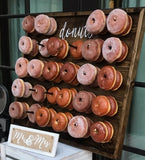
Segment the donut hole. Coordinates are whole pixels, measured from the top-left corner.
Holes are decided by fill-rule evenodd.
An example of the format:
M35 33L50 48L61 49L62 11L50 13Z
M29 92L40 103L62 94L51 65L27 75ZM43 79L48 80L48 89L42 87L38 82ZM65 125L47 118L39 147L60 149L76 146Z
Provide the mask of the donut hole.
M31 67L33 70L35 68L33 64Z
M112 48L111 44L110 46L109 44L108 49L111 50Z
M66 74L68 72L66 68L64 71Z
M40 113L40 117L44 116L42 115L44 114Z
M82 98L80 97L79 96L79 101L82 102Z
M51 70L49 66L48 69L49 72Z
M13 112L14 111L14 107L12 107Z
M74 123L74 126L77 127L78 126L77 123Z
M62 98L63 98L63 94L60 94L59 97Z
M107 78L107 75L105 74L102 76L105 78Z
M100 132L98 130L98 129L95 128L94 131L96 133Z
M117 17L113 17L114 22L118 21L117 20Z
M95 18L92 18L92 23L95 23Z
M21 43L22 47L24 44L23 40Z
M84 77L86 74L86 72L83 72Z
M14 88L17 88L16 84L15 86L14 84Z
M87 48L88 49L90 49L90 45L88 43Z
M22 65L20 64L17 66L22 67Z

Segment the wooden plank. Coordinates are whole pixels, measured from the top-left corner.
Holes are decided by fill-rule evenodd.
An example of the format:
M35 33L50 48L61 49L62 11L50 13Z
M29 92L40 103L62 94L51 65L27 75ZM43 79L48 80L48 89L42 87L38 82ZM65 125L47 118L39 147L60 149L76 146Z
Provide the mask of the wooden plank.
M98 88L93 88L89 86L77 85L79 86L75 87L78 91L81 90L85 90L93 92L97 95L103 94L104 95L111 95L115 97L118 103L119 108L118 109L118 113L113 117L99 117L94 115L93 113L88 115L84 114L82 115L90 117L94 121L103 120L101 121L107 120L113 124L114 128L114 135L112 139L109 143L102 144L94 142L90 137L86 139L76 139L71 137L66 133L60 133L60 141L64 143L84 149L85 149L98 154L114 159L116 159L120 157L122 149L124 137L128 119L132 96L133 90L133 85L137 71L137 67L140 55L141 48L145 27L145 16L144 14L145 10L141 8L132 8L128 9L125 9L130 16L132 17L133 21L133 25L130 33L125 36L119 38L123 41L128 45L129 51L127 58L123 62L119 63L115 63L111 64L113 66L121 72L123 76L123 83L119 90L113 92L111 91L105 91ZM54 16L58 24L58 28L56 33L57 34L53 35L61 38L65 38L70 44L77 39L81 39L84 41L88 39L89 35L86 34L84 25L85 27L86 20L91 11L87 12L80 12L58 13L51 13L47 15ZM61 88L69 88L74 87L62 82L58 84L51 82L35 80L31 77L27 77L23 79L30 82L34 85L38 83L43 85L47 89L53 86L57 86ZM70 54L64 60L60 60L53 57L48 58L44 58L39 55L36 58L43 60L48 60L46 61L52 60L65 63L66 62L71 61L81 66L83 64L88 62L84 59L80 60L76 60L72 58ZM36 125L29 122L27 118L23 120L13 120L13 123L25 126L44 130L48 130L54 132L51 128L45 127L47 128L41 128ZM56 105L51 105L46 101L40 105L49 107L53 107L58 112L60 111L65 112L69 110L62 109ZM50 37L38 34L30 34L29 36L39 41L47 37ZM91 38L100 38L105 39L111 36L108 32L106 35L96 35ZM93 61L92 64L101 68L102 67L109 64L104 61L97 64ZM17 99L20 101L27 101L30 105L35 103L31 97L27 99ZM70 112L74 115L78 115L79 113L74 110ZM109 9L104 11L106 15L112 10ZM30 60L32 58L26 57ZM81 29L81 35L79 33ZM76 38L74 34L77 34Z

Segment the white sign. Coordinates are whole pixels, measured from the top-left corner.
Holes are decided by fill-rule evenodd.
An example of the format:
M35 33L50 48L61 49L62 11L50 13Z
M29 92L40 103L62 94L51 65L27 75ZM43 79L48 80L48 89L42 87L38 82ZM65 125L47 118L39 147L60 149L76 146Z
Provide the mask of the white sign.
M55 156L58 142L59 136L59 134L39 130L15 125L11 124L10 129L8 140L8 143L12 146L23 149L34 152L42 154L48 156L46 155L53 157Z

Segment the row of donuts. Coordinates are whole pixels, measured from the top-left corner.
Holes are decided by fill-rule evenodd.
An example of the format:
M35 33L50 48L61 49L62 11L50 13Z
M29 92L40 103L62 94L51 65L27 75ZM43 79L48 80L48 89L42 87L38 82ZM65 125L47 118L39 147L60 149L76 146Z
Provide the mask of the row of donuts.
M74 116L69 112L57 112L52 108L48 108L44 106L40 106L39 104L32 104L29 108L29 105L25 102L24 102L15 101L10 104L9 111L10 116L15 119L23 119L27 117L28 116L29 121L32 123L36 123L38 126L43 127L52 127L54 131L59 132L68 132L69 135L75 138L87 138L91 136L92 139L96 142L101 143L105 143L109 142L112 138L114 133L114 129L112 124L110 122L106 121L99 121L93 122L90 118L80 115Z
M89 63L86 63L81 66L77 65L72 62L60 63L53 61L47 61L49 62L42 61L38 59L33 59L29 61L25 58L24 57L20 57L16 62L15 67L15 71L18 77L23 78L29 75L31 77L38 79L50 81L55 81L53 82L60 83L62 79L65 82L72 85L77 86L79 83L83 85L89 85L93 87L97 87L98 86L102 89L107 90L111 90L115 91L116 90L121 86L123 79L123 77L121 73L112 66L105 66L100 69L100 68L93 65Z
M110 37L105 40L105 41L101 39L90 39L83 42L84 41L78 40L74 41L70 46L70 54L76 59L81 59L83 58L91 62L101 62L104 58L108 63L113 63L114 61L118 62L122 62L126 57L128 53L128 47L125 42L121 41L119 38L115 37ZM44 57L55 56L60 59L64 59L68 54L69 48L68 42L65 40L61 39L57 37L51 37L48 39L43 39L39 44L39 46L37 41L27 36L22 36L19 40L19 50L24 54L32 56L30 57L35 57L38 53L38 52Z
M91 13L87 19L86 24L86 29L89 33L96 34L102 33L103 34L107 33L108 30L111 34L116 35L124 36L128 34L130 31L132 27L132 17L130 15L129 16L125 10L119 8L115 8L117 9L114 9L106 16L104 12L103 11L99 9L95 10L92 12Z
M116 114L118 110L118 106L117 102L115 98L111 96L106 96L100 95L96 96L93 92L84 91L84 90L78 92L75 88L64 88L60 89L59 87L52 87L47 90L45 87L39 84L34 85L32 89L32 85L28 82L25 82L21 79L15 79L12 85L12 94L16 97L23 98L21 97L27 98L31 96L32 96L33 100L37 102L44 102L47 97L48 102L52 104L57 104L59 107L69 109L67 110L72 110L74 109L79 112L89 114L93 112L95 115L100 116L104 116L106 115L111 117L115 115Z
M41 34L48 35L52 35L56 32L57 28L57 23L55 19L56 18L50 17L49 16L42 14L37 15L36 17L29 15L23 18L22 25L23 30L28 33L32 33L36 31Z

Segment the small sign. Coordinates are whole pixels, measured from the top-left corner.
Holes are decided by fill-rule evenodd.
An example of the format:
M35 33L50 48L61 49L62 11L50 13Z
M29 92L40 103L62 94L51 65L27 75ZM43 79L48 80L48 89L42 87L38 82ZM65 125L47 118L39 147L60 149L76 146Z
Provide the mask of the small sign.
M34 152L42 154L48 156L54 157L56 153L57 146L59 137L59 134L54 133L45 131L37 130L38 129L33 129L25 127L15 125L11 124L10 129L8 140L8 143L12 146L23 149Z

